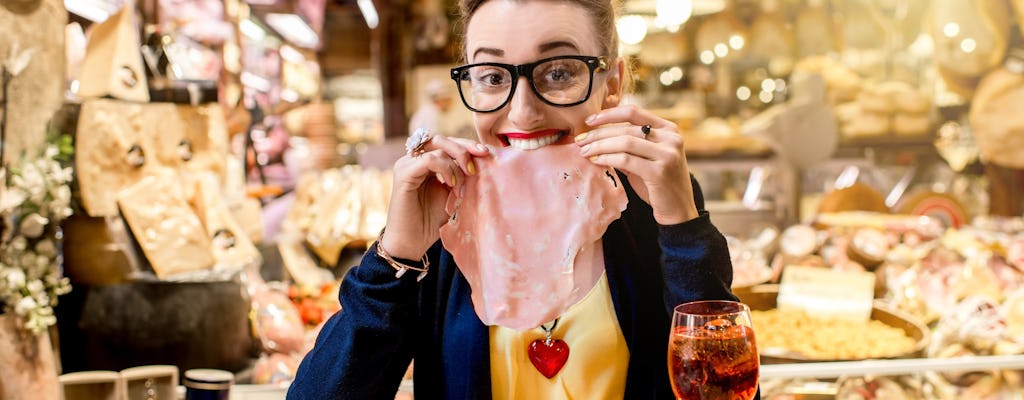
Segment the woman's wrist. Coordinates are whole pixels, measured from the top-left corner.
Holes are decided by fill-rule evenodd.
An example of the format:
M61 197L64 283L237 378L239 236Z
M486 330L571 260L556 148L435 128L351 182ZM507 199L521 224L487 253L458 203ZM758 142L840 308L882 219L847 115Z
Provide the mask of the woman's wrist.
M417 261L410 259L404 259L400 257L392 256L382 245L382 241L384 234L383 230L378 238L375 250L376 255L394 269L396 270L395 278L400 278L410 270L420 272L415 280L420 281L428 274L430 264L428 259L424 253Z
M387 254L394 258L410 260L420 260L426 252L426 249L420 250L408 246L409 241L401 240L396 240L394 236L389 234L389 232L385 229L378 240L377 246Z

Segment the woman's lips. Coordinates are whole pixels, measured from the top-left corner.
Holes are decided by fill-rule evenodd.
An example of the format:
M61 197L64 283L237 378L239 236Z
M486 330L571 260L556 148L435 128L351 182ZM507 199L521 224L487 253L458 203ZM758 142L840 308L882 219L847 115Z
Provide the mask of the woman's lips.
M567 136L568 130L550 129L546 129L532 132L517 132L501 133L497 135L504 145L523 150L531 150L555 143Z

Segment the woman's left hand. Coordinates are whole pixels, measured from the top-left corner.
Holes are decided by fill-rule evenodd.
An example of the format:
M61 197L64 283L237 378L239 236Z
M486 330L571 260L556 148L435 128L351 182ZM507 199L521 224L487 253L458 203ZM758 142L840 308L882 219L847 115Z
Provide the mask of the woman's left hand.
M660 225L670 225L688 221L698 216L684 150L684 141L678 130L677 125L636 106L628 105L603 110L589 117L586 122L595 129L576 137L576 144L581 147L581 154L596 164L614 168L625 173L631 185L642 199L652 206L655 219ZM644 125L650 126L649 134L644 133Z

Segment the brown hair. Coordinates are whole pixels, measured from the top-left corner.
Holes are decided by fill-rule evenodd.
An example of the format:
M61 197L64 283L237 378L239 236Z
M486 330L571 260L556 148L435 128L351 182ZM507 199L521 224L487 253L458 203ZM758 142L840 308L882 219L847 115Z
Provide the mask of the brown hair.
M577 4L588 11L590 15L600 42L602 46L603 55L613 59L618 58L618 40L615 22L616 16L614 0L561 0ZM481 5L490 0L458 0L461 31L464 36L470 20L475 12ZM463 43L461 57L465 57L465 43ZM510 0L518 2L524 0Z

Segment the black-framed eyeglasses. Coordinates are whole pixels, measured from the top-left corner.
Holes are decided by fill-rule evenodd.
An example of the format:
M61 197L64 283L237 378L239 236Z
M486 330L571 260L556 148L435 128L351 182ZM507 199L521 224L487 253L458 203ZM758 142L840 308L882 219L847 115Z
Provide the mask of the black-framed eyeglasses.
M607 69L607 64L604 57L568 55L546 58L530 63L516 65L497 63L480 63L451 68L451 77L456 83L462 100L466 107L475 112L485 113L497 111L506 105L514 94L520 77L526 77L534 93L545 103L553 106L568 107L580 104L588 100L592 91L594 74L597 69Z

